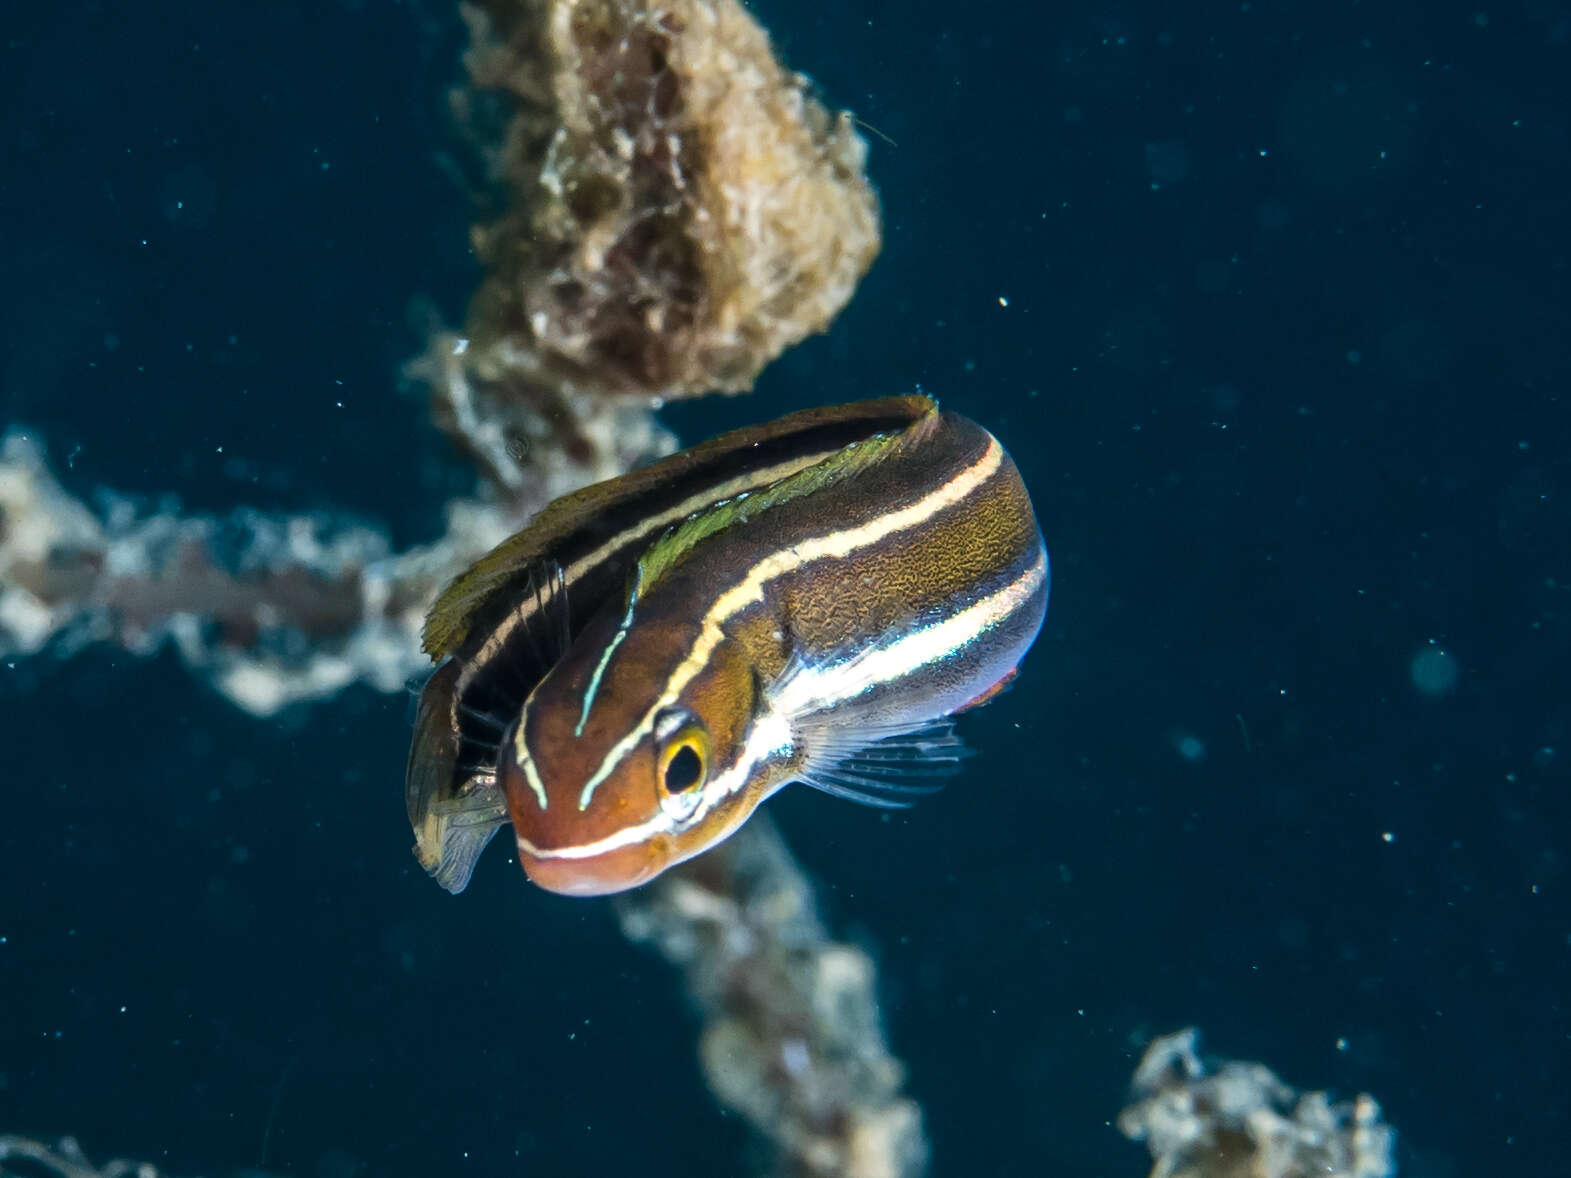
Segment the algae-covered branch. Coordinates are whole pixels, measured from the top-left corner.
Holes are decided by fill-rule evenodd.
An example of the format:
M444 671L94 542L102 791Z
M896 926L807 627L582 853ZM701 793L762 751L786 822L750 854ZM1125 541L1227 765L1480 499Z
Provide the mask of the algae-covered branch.
M586 394L663 399L748 390L764 365L807 335L824 330L848 299L879 248L878 205L863 169L867 150L848 113L827 111L804 79L775 61L766 32L735 0L528 2L489 0L464 7L474 41L465 58L472 86L455 94L457 112L479 135L497 97L511 113L487 157L500 209L477 224L472 240L489 273L469 308L467 368L480 380L502 384L554 418L572 420Z

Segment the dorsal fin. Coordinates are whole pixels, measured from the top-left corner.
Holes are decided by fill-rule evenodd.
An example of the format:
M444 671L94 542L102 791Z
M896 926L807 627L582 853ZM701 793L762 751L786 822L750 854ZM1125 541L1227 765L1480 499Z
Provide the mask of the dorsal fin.
M530 525L493 549L450 582L432 604L422 630L422 647L436 662L452 653L467 636L475 615L496 593L538 562L551 559L554 537L564 522L558 509L567 505L567 500L559 499L542 510Z
M630 474L593 485L548 504L525 528L487 554L449 584L430 609L423 632L423 647L435 661L454 653L468 640L477 618L536 562L554 559L567 573L567 588L577 590L575 568L598 552L641 547L660 530L750 488L770 484L820 460L855 441L904 428L937 410L933 400L916 394L800 411L769 423L733 431ZM588 618L599 603L586 593L577 617ZM616 576L619 584L627 569L624 564Z
M676 526L648 548L638 561L636 582L639 592L647 593L663 575L681 562L702 540L733 525L742 523L771 508L793 502L860 472L886 456L905 435L901 433L880 433L849 445L816 464L760 489L718 502Z

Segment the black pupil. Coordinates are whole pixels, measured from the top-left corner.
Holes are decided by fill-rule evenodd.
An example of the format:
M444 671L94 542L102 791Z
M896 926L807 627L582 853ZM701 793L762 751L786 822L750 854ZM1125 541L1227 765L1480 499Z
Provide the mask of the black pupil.
M665 786L669 793L679 793L689 789L698 784L702 766L698 755L691 746L684 744L671 758L667 765L665 773Z

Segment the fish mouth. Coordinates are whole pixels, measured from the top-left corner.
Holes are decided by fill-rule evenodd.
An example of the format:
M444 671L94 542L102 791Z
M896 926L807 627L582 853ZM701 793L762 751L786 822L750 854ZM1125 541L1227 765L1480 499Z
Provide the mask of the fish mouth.
M659 865L647 846L631 846L582 857L565 854L570 848L553 849L536 847L521 836L517 839L520 864L530 882L548 891L567 896L587 897L614 894L640 886L659 873Z

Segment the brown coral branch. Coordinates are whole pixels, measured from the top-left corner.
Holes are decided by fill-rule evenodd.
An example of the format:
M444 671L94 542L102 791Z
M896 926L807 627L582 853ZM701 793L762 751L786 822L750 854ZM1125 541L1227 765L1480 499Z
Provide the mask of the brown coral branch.
M813 890L766 816L756 815L723 845L618 901L623 930L632 940L650 943L684 973L691 997L704 1020L700 1052L706 1078L718 1101L739 1113L778 1150L779 1173L807 1178L908 1178L923 1171L928 1156L918 1105L903 1094L904 1068L889 1050L879 1017L873 961L862 950L830 938L817 913Z
M325 698L358 681L391 693L430 669L418 642L425 609L446 580L512 532L549 500L598 477L607 477L672 449L672 440L644 407L604 404L585 414L580 423L591 450L581 462L557 449L511 457L504 440L515 435L504 405L492 405L488 415L448 412L452 432L493 463L485 497L448 503L446 532L431 543L393 554L381 528L315 513L286 518L243 509L224 521L165 510L142 514L122 499L102 517L66 491L47 466L42 442L26 429L12 429L0 443L0 656L30 655L50 646L64 656L88 642L105 641L142 655L171 643L188 665L252 715L269 715L298 700ZM458 366L448 366L431 384L436 405L470 406L475 398Z

